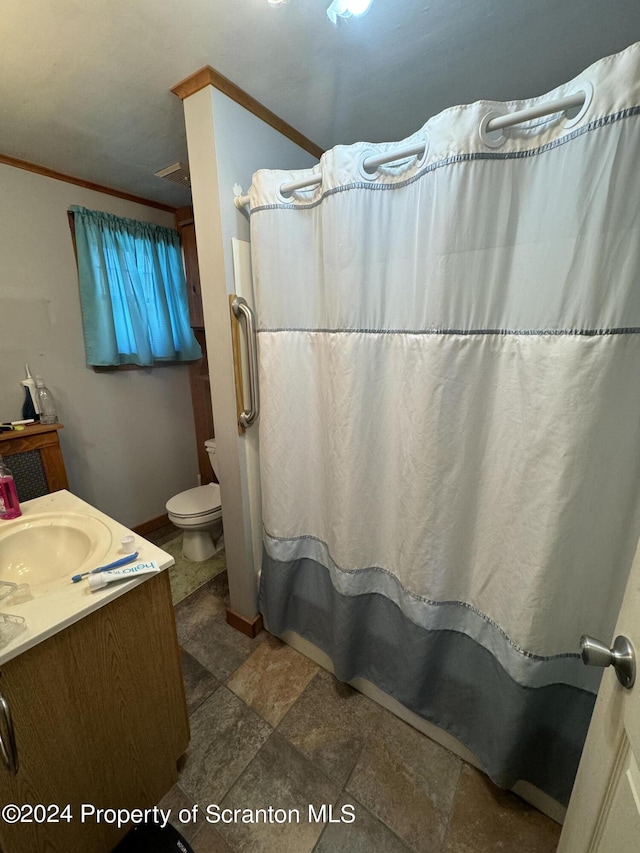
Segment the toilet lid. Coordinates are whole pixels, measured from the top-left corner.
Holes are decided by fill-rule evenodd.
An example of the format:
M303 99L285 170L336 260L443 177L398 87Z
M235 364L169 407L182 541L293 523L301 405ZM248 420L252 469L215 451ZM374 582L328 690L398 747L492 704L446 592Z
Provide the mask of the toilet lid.
M166 506L167 511L177 517L185 518L208 514L221 508L220 485L211 483L206 485L193 488L182 492L167 501Z

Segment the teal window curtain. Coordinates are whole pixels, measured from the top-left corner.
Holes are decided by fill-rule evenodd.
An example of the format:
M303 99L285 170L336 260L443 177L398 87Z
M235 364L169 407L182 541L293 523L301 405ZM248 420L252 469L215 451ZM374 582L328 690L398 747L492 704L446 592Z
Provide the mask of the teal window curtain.
M80 289L87 363L93 366L114 366L125 364L148 366L159 362L191 361L201 357L201 350L189 324L187 293L178 232L172 229L73 206Z

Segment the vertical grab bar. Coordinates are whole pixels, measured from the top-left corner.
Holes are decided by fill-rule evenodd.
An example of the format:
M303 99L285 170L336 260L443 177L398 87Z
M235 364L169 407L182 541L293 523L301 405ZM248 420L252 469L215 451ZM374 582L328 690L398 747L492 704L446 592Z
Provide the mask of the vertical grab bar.
M8 703L4 696L0 692L0 709L4 718L6 733L8 744L6 744L3 735L0 735L0 752L5 763L11 775L17 775L19 767L17 748L12 718Z
M244 298L236 296L231 303L231 307L235 316L239 321L241 314L245 316L246 336L248 359L248 368L250 391L250 408L241 412L239 416L240 424L245 428L251 426L257 418L259 413L258 361L257 356L255 322L254 313Z

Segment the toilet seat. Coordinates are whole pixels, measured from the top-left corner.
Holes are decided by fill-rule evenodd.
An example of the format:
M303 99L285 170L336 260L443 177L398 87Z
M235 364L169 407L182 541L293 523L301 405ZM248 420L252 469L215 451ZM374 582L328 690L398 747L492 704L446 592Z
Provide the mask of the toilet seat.
M169 499L165 505L168 513L178 519L193 520L207 516L221 510L221 502L220 489L218 484L211 483L203 486L199 486L182 492Z

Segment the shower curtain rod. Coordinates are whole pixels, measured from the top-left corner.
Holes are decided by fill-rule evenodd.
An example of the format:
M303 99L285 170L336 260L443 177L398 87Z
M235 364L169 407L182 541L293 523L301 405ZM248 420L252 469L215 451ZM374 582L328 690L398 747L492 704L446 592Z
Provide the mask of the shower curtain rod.
M587 91L582 90L571 95L543 104L509 114L494 117L488 121L484 128L486 132L501 130L533 119L583 106L588 96ZM365 158L362 165L364 169L372 174L382 165L413 156L423 156L425 149L425 142L374 157ZM281 185L279 194L286 196L297 190L316 186L322 183L322 174L317 174L299 181ZM238 209L243 209L250 201L249 195L235 196L234 203Z

